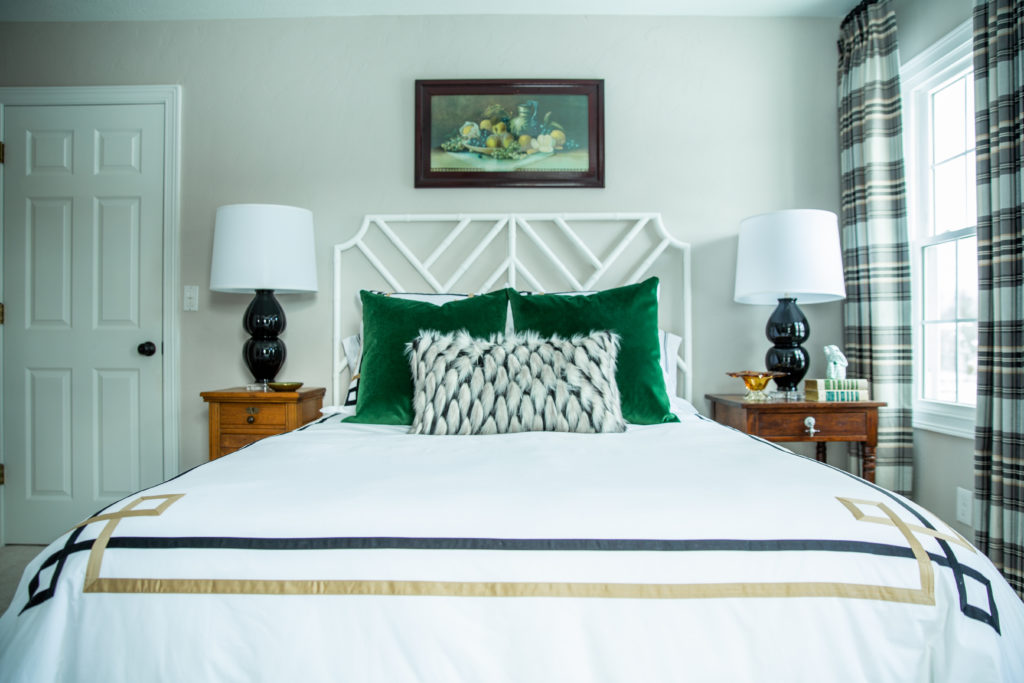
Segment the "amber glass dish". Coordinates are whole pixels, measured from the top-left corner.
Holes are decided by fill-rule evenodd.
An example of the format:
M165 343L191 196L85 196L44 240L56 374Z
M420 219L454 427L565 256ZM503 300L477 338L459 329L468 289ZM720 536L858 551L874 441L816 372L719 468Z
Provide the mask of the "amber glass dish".
M746 393L743 400L750 401L764 401L770 398L765 390L770 380L776 377L784 376L787 373L772 371L758 371L746 370L742 371L727 372L729 376L742 379L746 388Z

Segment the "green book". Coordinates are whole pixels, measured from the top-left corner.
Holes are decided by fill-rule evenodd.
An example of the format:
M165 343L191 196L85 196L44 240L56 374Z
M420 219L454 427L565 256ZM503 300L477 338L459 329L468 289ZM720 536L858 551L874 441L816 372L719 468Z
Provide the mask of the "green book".
M814 390L818 391L833 390L861 390L865 391L869 389L869 384L867 379L807 379L805 382L805 390L808 391Z

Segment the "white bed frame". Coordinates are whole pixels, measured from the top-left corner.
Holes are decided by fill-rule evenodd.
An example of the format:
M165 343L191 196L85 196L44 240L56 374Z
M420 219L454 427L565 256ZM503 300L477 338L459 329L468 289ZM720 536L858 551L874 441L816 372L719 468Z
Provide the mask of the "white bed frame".
M484 292L507 286L524 287L538 291L582 291L594 289L613 265L622 266L627 247L634 246L628 258L640 263L619 282L602 284L602 288L636 283L645 278L658 258L667 253L678 257L682 285L681 298L682 329L671 329L682 337L678 359L680 377L679 388L683 398L692 401L691 246L669 235L658 213L567 213L489 214L442 214L366 215L358 232L349 241L333 246L334 267L333 402L341 405L347 392L348 366L341 339L356 331L343 332L343 314L347 306L355 305L354 291L344 289L343 257L351 250L358 251L394 292L409 291L384 261L401 255L423 281L437 293L462 292ZM490 223L486 233L446 279L434 271L440 269L439 260L469 226ZM416 256L406 240L399 236L399 225L444 225L452 223L424 260ZM574 228L597 224L622 224L625 231L602 258L598 257ZM570 287L545 288L533 273L539 268L554 268ZM483 257L496 255L500 264L481 280L467 274ZM525 263L527 256L519 246L520 235L534 245L542 258L540 263ZM582 281L573 274L567 262L581 262L594 270ZM559 241L543 238L535 226L542 223L553 226ZM641 235L648 236L650 246L641 245L639 256L633 252ZM378 233L376 250L368 240L375 228ZM678 301L677 297L661 292L662 301Z

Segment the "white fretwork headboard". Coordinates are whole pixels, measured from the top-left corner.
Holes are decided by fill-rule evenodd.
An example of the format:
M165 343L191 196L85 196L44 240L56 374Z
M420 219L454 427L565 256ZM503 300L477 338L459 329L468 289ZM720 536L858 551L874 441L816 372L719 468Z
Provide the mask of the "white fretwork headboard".
M389 289L396 292L485 292L508 286L547 292L595 290L636 283L655 273L660 277L660 326L682 337L678 358L681 396L692 400L691 246L669 235L658 213L505 213L491 214L366 215L357 233L350 240L334 246L333 403L340 404L347 392L348 367L341 339L358 331L358 289Z

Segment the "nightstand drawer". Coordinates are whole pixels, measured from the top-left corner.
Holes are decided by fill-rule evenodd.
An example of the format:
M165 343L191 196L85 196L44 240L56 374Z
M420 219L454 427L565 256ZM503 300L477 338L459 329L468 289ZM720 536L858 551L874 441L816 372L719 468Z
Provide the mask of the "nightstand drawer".
M873 482L877 447L878 409L887 403L876 401L840 402L776 401L749 401L740 395L707 394L713 419L734 429L772 441L783 442L815 442L816 460L827 462L826 443L831 442L863 442L862 475L868 482Z
M757 415L757 434L768 439L807 439L809 435L806 421L809 416L814 419L813 429L815 429L814 437L826 439L833 437L866 439L868 434L868 412L846 411L841 413L829 412L818 412L810 409L805 412L768 412Z
M260 405L255 405L240 403L224 403L221 407L221 423L225 425L242 425L283 427L286 423L286 406L282 404L275 404L267 403Z
M231 452L267 437L267 433L238 433L230 434L221 433L220 446L226 452Z

